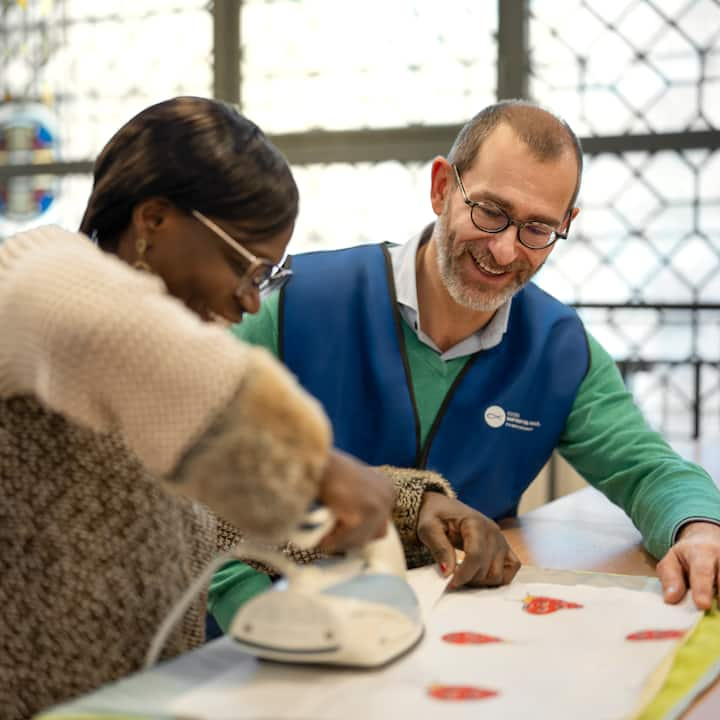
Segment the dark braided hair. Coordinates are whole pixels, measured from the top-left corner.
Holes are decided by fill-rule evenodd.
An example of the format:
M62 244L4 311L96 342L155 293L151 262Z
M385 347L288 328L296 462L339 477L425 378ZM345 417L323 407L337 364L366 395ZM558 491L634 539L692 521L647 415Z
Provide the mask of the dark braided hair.
M298 211L298 190L285 158L267 139L258 127L232 107L220 101L196 97L178 97L149 107L134 117L111 138L95 162L93 188L80 228L81 232L94 237L105 251L116 252L119 236L130 224L133 207L151 197L164 197L184 212L195 209L206 215L231 222L243 229L252 241L267 239L286 229L295 221Z

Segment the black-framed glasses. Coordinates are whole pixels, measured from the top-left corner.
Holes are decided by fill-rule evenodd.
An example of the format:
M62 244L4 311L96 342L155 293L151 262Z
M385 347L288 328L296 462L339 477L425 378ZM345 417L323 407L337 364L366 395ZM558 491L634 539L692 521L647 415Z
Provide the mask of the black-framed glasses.
M219 226L200 212L194 209L190 212L198 221L204 225L238 253L248 264L241 279L248 278L252 284L262 295L266 295L283 287L292 276L292 270L287 266L288 258L282 264L276 265L267 259L258 257L248 250Z
M453 163L453 169L456 181L462 194L464 202L470 209L472 223L479 231L495 234L502 232L511 225L515 225L517 229L517 240L526 248L536 250L545 249L551 246L559 239L567 239L569 231L569 221L567 231L562 232L544 223L536 221L522 222L513 219L503 210L494 203L486 201L476 201L469 199L457 168Z

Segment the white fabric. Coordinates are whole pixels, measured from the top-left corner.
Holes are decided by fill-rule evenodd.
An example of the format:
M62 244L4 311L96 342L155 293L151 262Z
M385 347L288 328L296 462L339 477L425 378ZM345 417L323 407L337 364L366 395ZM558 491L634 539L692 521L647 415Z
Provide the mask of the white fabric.
M265 663L240 658L212 681L186 693L171 704L174 713L217 720L268 717L295 720L307 718L357 720L410 716L415 720L444 718L523 719L542 716L559 720L617 720L628 715L639 702L643 686L660 663L681 640L627 641L627 634L646 629L690 629L701 616L690 600L679 606L666 605L658 593L623 589L540 583L514 583L504 588L444 594L431 612L422 644L400 661L376 672L360 672ZM482 700L453 701L433 699L428 692L435 685L467 685L498 691L498 696ZM548 596L582 604L582 609L564 609L548 615L530 615L522 609L526 595ZM441 640L445 632L470 631L501 637L505 642L476 645L453 645ZM440 584L430 582L425 591L436 596Z
M408 574L408 579L418 599L425 626L430 622L435 607L441 599L453 577L443 577L437 565L433 564L412 570Z

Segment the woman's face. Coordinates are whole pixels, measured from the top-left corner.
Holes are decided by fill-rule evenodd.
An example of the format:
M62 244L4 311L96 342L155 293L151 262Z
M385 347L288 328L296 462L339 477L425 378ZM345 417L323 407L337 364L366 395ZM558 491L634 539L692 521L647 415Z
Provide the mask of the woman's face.
M194 216L167 205L160 213L150 219L150 227L145 229L148 246L145 258L154 273L162 277L170 293L181 300L190 309L206 321L240 322L244 313L256 313L260 306L259 291L247 273L250 267L249 260ZM273 237L260 241L255 240L239 223L215 217L208 218L250 253L275 265L281 262L293 231L293 225Z

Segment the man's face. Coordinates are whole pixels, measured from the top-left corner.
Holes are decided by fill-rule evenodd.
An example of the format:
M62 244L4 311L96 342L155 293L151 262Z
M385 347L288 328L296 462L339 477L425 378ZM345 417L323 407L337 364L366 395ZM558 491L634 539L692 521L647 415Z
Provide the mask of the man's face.
M437 265L444 285L455 302L470 309L482 312L493 312L528 282L542 266L554 246L540 250L526 248L517 241L517 227L512 224L502 232L494 234L481 231L472 224L470 212L455 181L452 169L448 164L444 195L433 234L437 247ZM567 209L574 191L577 175L576 160L571 150L554 160L542 162L533 157L530 151L508 126L500 124L484 142L474 163L462 173L462 180L469 199L490 202L519 222L539 221L562 231L566 229L568 221Z

